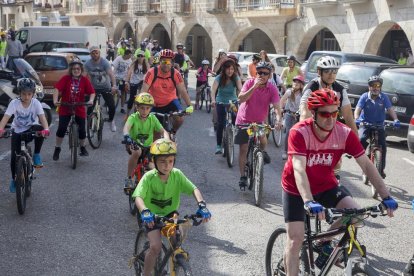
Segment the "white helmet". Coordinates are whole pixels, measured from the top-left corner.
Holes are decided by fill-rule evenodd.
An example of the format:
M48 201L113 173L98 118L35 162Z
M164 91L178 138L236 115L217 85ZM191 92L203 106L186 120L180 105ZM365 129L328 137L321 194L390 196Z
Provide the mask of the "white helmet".
M334 57L330 56L322 56L317 62L317 68L320 69L336 69L340 67L340 65L339 63Z
M200 63L203 65L208 65L211 63L207 60L204 60Z

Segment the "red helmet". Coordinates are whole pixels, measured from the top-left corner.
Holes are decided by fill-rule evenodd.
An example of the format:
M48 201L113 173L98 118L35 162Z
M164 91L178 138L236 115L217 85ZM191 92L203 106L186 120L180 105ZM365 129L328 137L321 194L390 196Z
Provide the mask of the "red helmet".
M308 99L308 109L311 110L316 109L320 107L331 105L339 105L339 101L338 97L334 91L329 89L321 89L315 91L311 93Z
M293 80L293 81L298 80L299 81L303 83L301 84L305 84L305 80L303 76L302 75L298 75L294 77Z
M160 59L164 58L168 58L173 59L175 55L173 51L169 49L164 49L159 52L159 57Z

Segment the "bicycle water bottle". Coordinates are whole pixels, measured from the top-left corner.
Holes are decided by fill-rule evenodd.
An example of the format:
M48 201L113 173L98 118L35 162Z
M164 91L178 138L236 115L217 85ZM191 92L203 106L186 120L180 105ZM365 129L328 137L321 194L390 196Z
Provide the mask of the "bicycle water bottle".
M330 255L333 250L333 249L329 243L327 243L322 247L321 252L320 252L318 257L315 262L315 265L320 269L322 269L328 259Z

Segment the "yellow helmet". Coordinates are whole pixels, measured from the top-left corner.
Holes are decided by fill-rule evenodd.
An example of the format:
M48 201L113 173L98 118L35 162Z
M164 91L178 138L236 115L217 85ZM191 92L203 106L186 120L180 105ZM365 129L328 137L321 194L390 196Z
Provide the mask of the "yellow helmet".
M168 155L176 155L177 151L177 148L175 142L173 142L167 139L163 138L162 138L153 142L150 149L150 153L153 157L157 156Z
M153 60L153 64L159 64L159 56L154 56Z
M138 94L135 98L135 103L138 104L145 105L154 106L154 99L152 95L146 92L145 92Z

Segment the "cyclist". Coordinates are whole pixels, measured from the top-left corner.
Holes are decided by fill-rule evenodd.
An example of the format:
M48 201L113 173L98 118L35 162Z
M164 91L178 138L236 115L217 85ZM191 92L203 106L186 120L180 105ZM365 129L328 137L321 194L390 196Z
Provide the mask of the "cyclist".
M125 80L128 70L128 69L132 62L131 55L132 57L132 53L130 49L126 49L123 55L118 57L114 60L112 64L114 72L115 72L116 83L118 87L118 90L121 91L121 108L120 112L125 114L124 104L125 106L126 96L126 89Z
M224 49L219 49L218 54L218 55L215 59L213 67L213 70L217 75L220 74L221 66L223 62L227 59L227 55Z
M293 77L297 76L298 75L304 75L298 66L296 66L296 57L292 55L288 57L287 60L288 67L286 67L282 70L281 77L284 82L286 89L291 88L293 83Z
M159 45L158 40L153 40L153 46L151 50L151 55L154 56L162 50L163 48Z
M122 39L121 38L120 47L118 47L117 54L117 56L123 56L126 50L127 50L127 46L125 41L126 40Z
M136 112L129 116L123 128L124 140L126 143L126 150L130 156L128 163L127 176L124 182L124 193L129 194L129 189L133 188L132 175L140 156L147 154L143 148L134 149L133 142L135 142L144 147L149 147L154 140L153 137L155 132L159 133L160 136L168 137L168 133L165 131L155 115L149 113L154 105L154 98L148 93L141 93L135 97ZM145 140L143 144L139 138L140 135L145 135Z
M143 85L140 92L149 92L154 97L155 105L151 111L161 113L167 113L183 110L178 99L177 94L184 100L187 106L185 111L188 113L193 113L193 107L185 87L184 82L179 71L173 68L173 64L174 52L169 49L165 49L160 52L160 65L149 69L145 76ZM184 120L184 117L175 116L173 124L173 132L177 132Z
M92 105L95 97L95 91L89 79L82 75L85 70L82 63L78 58L69 63L68 74L63 76L55 85L56 89L53 98L54 105L59 107L58 111L59 117L59 121L58 128L56 132L56 142L52 160L58 161L61 150L61 145L67 130L67 128L71 118L71 107L67 106L59 106L62 103L76 103L85 102L85 96L90 95L87 105ZM86 114L86 106L77 106L75 109L75 118L78 125L80 148L80 156L89 156L88 152L86 149L86 126L85 122Z
M248 66L247 74L249 79L251 78L255 78L257 74L256 73L256 68L257 64L261 61L261 56L258 54L254 54L252 57L252 61Z
M369 177L379 193L390 217L394 216L392 212L398 208L397 202L391 197L388 190L373 164L366 156L356 134L348 127L336 120L339 112L339 99L333 90L321 89L311 93L308 99L308 108L312 113L312 117L293 126L289 134L288 153L289 155L282 174L283 202L283 207L287 233L287 241L285 251L285 265L287 275L298 275L299 263L299 253L303 243L305 210L317 215L322 221L325 217L322 206L326 207L347 208L358 208L357 204L347 191L340 186L334 174L334 167L344 153L352 155L358 164ZM329 240L323 246L329 246Z
M216 77L212 86L212 106L215 107L217 114L217 126L216 137L217 141L215 154L221 154L223 150L222 147L223 130L224 130L226 118L226 105L228 105L229 101L237 101L238 94L242 90L242 86L240 77L238 76L236 64L232 59L228 58L228 60L223 63L221 73ZM232 118L233 123L235 122L235 118Z
M279 130L282 126L282 116L279 101L279 97L277 87L269 82L272 71L272 65L267 62L260 62L257 66L257 75L255 79L250 79L245 82L238 97L240 104L236 119L236 125L255 123L263 123L266 121L270 104L274 104L277 119L276 126ZM247 176L244 175L244 169L246 161L248 146L248 138L247 130L238 128L235 138L235 144L239 144L240 149L239 154L239 167L241 176L239 183L240 188L244 189L247 185ZM267 144L266 134L260 137L261 147L264 152L264 162L268 163L272 162L269 156L264 150Z
M198 109L202 107L200 105L199 107L200 94L202 87L208 84L208 74L216 75L214 73L209 67L210 62L206 59L202 61L202 66L197 70L196 75L197 79L196 88L196 102L195 109Z
M266 50L262 50L259 52L260 58L261 56L261 61L266 62L270 62L270 60L267 54L267 51Z
M304 78L301 74L293 78L293 84L292 88L288 89L281 99L281 106L285 109L284 124L286 130L286 134L284 142L284 151L282 155L282 159L285 160L287 159L288 140L289 132L292 127L297 121L297 117L296 113L299 111L299 107L301 96L302 98L303 88L305 83Z
M198 205L196 213L206 222L211 219L211 214L208 209L200 191L180 170L174 167L177 151L176 144L166 139L159 139L154 142L150 148L150 152L153 157L155 168L145 174L139 183L132 196L141 214L141 218L145 225L150 246L144 262L144 275L149 276L153 270L157 256L160 254L162 245L160 232L161 226L154 223L154 215L167 216L173 216L178 210L180 206L180 194L184 193L189 195L193 195Z
M238 59L235 55L231 54L230 54L226 57L232 59L234 62L236 66L236 72L241 79L242 79L242 84L243 82L243 72L241 67L239 63L238 64Z
M184 79L185 86L187 89L188 85L188 78L189 66L190 66L189 62L189 58L184 52L184 46L182 43L178 43L176 46L177 51L173 59L175 68L180 71Z
M34 98L36 86L36 84L32 79L24 78L18 82L17 87L20 97L11 101L8 106L6 111L0 123L0 137L2 137L5 131L4 129L10 118L14 115L14 118L11 127L13 132L11 140L11 154L10 165L12 176L9 188L11 193L15 193L16 159L16 155L20 153L22 134L33 131L41 131L41 137L34 137L35 144L33 159L33 165L37 167L42 167L43 165L40 153L44 139L44 137L49 135L49 127L41 104L38 100ZM33 137L25 137L27 143L32 141Z
M109 110L108 112L111 131L116 133L116 127L114 119L115 111L115 105L113 96L116 92L118 88L117 88L114 74L110 64L108 61L100 56L100 50L98 46L91 46L90 51L91 59L85 63L84 68L91 82L94 89L97 94L101 94ZM88 109L88 113L92 111L93 108Z
M394 121L394 127L399 127L400 123L389 99L385 94L380 91L384 80L378 76L375 75L370 77L368 81L369 91L363 94L358 101L354 114L357 123L368 123L374 125L379 125L383 126L384 124L386 112L388 112L390 116ZM385 168L386 154L387 150L385 136L385 128L378 129L378 142L382 149L382 159L381 161L383 170ZM369 139L371 131L370 127L362 124L359 128L359 139L365 150L368 145L367 139ZM380 173L383 178L387 177L383 171Z
M150 50L146 48L147 43L143 42L140 43L140 48L137 49L134 54L135 58L136 56L137 58L140 53L143 55L144 55L146 61L150 64L152 64L151 52Z

